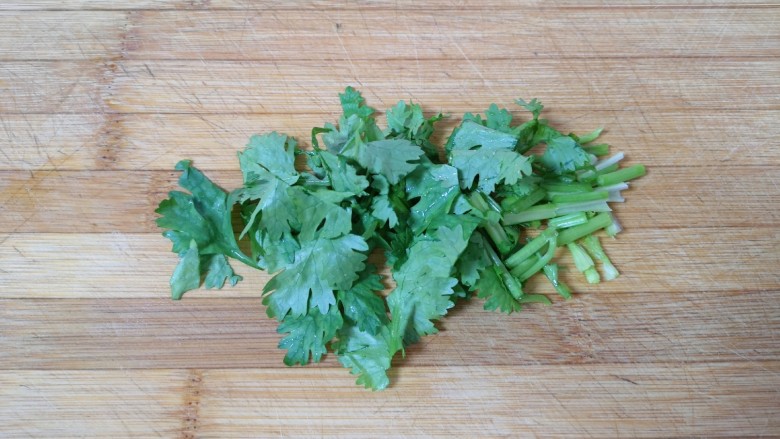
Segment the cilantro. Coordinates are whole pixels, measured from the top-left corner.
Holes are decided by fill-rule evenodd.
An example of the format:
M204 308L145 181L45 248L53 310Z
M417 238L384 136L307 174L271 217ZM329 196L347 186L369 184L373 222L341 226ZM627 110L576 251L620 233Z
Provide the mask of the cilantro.
M268 316L278 320L285 365L302 365L320 361L331 351L356 378L358 384L377 391L390 385L388 372L394 358L411 344L438 331L436 324L458 301L476 297L487 310L513 313L532 303L551 304L547 296L532 291L528 279L542 272L559 295L567 299L573 294L559 278L559 266L553 260L562 247L573 253L576 268L592 283L614 279L619 275L596 235L602 228L611 237L621 230L607 203L623 201L620 191L629 188L626 182L647 172L642 164L621 168L622 152L600 161L597 157L608 155L608 144L591 145L602 133L601 127L585 135L563 134L540 117L544 106L536 100L515 102L531 113L530 119L516 124L513 113L492 103L483 114L467 113L448 138L443 153L431 140L441 113L426 118L420 105L401 101L386 112L386 128L378 127L374 111L356 89L349 87L339 95L342 111L337 123L312 128L312 149L300 149L293 138L276 132L253 136L238 157L243 179L242 187L226 193L186 160L178 163L180 191L172 191L157 209L158 223L179 259L169 283L174 300L196 287L217 288L243 280L230 266L230 258L273 274L261 292ZM383 279L367 258L374 251L384 252L392 277L392 290L385 296ZM296 168L296 156L305 156L308 169ZM543 148L538 156L526 154L533 147Z
M266 296L264 304L268 306L269 317L283 318L288 312L295 316L305 314L309 302L319 308L320 312L326 313L331 305L335 304L335 290L350 288L365 266L363 262L366 258L365 252L369 248L361 237L354 235L347 235L336 239L320 238L306 242L295 252L294 260L268 282L264 289L264 294L274 293Z

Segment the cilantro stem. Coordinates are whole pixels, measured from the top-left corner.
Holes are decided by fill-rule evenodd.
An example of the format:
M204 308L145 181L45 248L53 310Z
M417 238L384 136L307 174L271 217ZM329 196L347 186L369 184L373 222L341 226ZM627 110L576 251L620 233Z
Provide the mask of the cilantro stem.
M485 250L496 268L497 268L501 275L502 279L513 297L518 300L523 294L521 284L514 278L500 258L490 246L486 246Z
M484 227L491 239L496 245L499 251L504 254L510 251L514 245L514 242L509 237L503 227L499 223L486 220L484 223ZM501 214L500 208L493 202L492 204L487 201L480 192L473 192L468 197L469 200L474 207L479 210L485 215L491 210Z
M583 212L577 212L553 218L548 221L548 227L554 228L558 229L567 228L579 225L584 224L588 221L587 215Z
M559 203L561 204L552 203L537 205L518 213L511 213L504 216L503 221L504 225L511 225L552 218L561 215L583 211L605 212L612 211L604 199L599 201L590 201L567 203Z
M546 182L542 183L542 187L546 190L550 192L589 192L593 190L592 186L588 183L574 182L559 182L554 181L550 182Z
M597 139L600 135L603 130L603 127L599 127L591 132L582 136L577 139L580 144L586 144L591 142Z
M605 229L607 235L611 237L615 237L618 233L622 231L622 227L618 221L614 216L610 215L611 220L611 224L608 225Z
M560 203L579 202L592 201L607 200L609 197L609 193L604 191L596 191L592 192L575 193L561 194L557 194L552 196L552 201L557 204Z
M528 258L521 262L516 267L512 268L511 273L513 276L518 277L521 275L531 267L538 261L540 257L537 252Z
M619 273L615 266L612 263L604 251L600 243L599 238L595 235L591 234L583 239L583 244L587 251L602 264L604 271L604 278L607 280L612 280L618 277Z
M558 293L560 295L566 299L570 299L572 294L568 286L559 280L558 269L558 265L554 263L552 264L548 264L543 267L543 271L545 275Z
M612 222L612 216L608 213L601 213L588 220L587 223L569 228L562 231L558 234L557 243L560 246L566 245L605 227L609 226Z
M607 186L599 186L595 188L594 189L598 191L608 191L606 192L620 191L625 190L629 188L629 184L624 182L616 184Z
M550 203L533 206L518 213L510 213L504 216L503 221L504 225L511 225L529 222L537 220L548 219L556 216L556 205Z
M601 156L605 155L609 153L609 145L604 143L605 144L599 144L588 146L583 147L586 152L597 156Z
M546 194L546 190L539 188L529 194L525 197L509 205L508 211L513 212L521 212L526 210L545 198Z
M599 274L596 270L592 259L581 246L574 242L571 242L566 245L570 252L572 253L575 265L578 270L584 274L588 283L595 284L600 282L600 278Z
M629 180L643 176L647 173L644 165L638 164L616 171L598 176L596 181L599 186L607 186L620 183Z
M624 157L624 152L619 152L608 158L603 160L599 161L594 167L596 171L600 171L618 164Z
M524 296L517 301L520 303L542 303L547 305L551 305L552 301L544 295L540 294L529 294Z
M530 278L539 271L553 259L556 248L556 237L552 236L546 241L547 245L547 250L544 255L537 260L534 264L517 278L522 282Z
M541 233L512 255L506 259L506 264L510 267L515 268L522 262L527 259L540 249L552 238L558 237L558 231L552 228L548 228Z
M610 165L596 171L596 175L602 175L613 172L617 171L619 168L619 164L615 163L615 164Z

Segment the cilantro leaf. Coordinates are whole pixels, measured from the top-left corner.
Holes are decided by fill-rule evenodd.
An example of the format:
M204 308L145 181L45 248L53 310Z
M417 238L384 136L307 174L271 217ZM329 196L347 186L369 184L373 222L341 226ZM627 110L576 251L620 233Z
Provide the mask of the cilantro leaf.
M375 390L385 389L389 384L389 379L386 372L390 368L392 358L398 349L395 345L388 326L383 325L378 332L373 334L366 331L362 331L355 326L346 326L340 333L334 347L338 355L339 362L353 374L358 376L356 384Z
M302 241L312 240L316 237L325 238L334 238L349 233L352 227L351 212L348 208L341 207L338 203L349 197L350 193L345 193L326 190L310 192L300 187L293 187L287 190L293 205L296 218L306 219L301 224L299 238Z
M348 85L343 93L339 94L340 100L344 115L348 117L356 115L362 118L367 118L373 114L375 110L365 104L365 101L360 92Z
M550 140L541 159L542 164L555 174L559 175L566 173L570 173L590 165L590 157L586 151L573 139L567 136L562 136Z
M277 329L277 333L289 333L279 343L278 348L287 349L287 353L284 358L284 363L289 366L296 364L304 365L308 364L310 360L316 363L320 361L323 355L327 352L326 345L336 334L343 324L343 320L341 314L336 307L332 307L324 314L317 309L311 309L307 314L300 316L287 315Z
M412 162L418 161L423 152L421 148L407 140L401 139L393 139L389 140L381 140L370 142L360 149L357 155L357 161L364 167L375 174L381 174L392 184L398 183L400 179L416 168L417 164Z
M185 236L196 241L199 250L201 254L225 253L237 256L240 252L232 232L232 228L227 193L218 187L187 161L180 161L175 168L183 172L179 180L179 185L190 191L191 195L175 191L169 194L170 198L162 201L156 211L163 216L156 220L159 227L168 228L179 233L173 236L180 242Z
M258 200L240 236L243 237L255 224L257 220L259 228L267 231L276 240L282 235L291 231L293 227L300 228L299 218L295 214L295 207L291 198L288 193L289 186L277 179L254 181L251 185L235 191L234 195L239 201L244 202L252 200Z
M348 290L338 290L337 295L337 300L341 304L345 318L353 325L357 326L358 329L375 335L380 327L387 322L387 314L384 299L376 293L383 290L384 286L381 282L381 277L375 273L376 268L372 265L367 265L366 270L360 275L360 279Z
M436 217L447 214L460 193L458 179L457 169L451 166L427 164L419 167L406 178L406 188L407 196L411 199L419 198L418 202L413 205L411 209L410 224L415 235L423 232Z
M486 118L485 124L487 127L497 131L510 134L516 139L519 132L519 127L512 127L511 124L513 118L511 113L510 113L505 109L499 109L496 104L491 104L485 114Z
M502 278L497 267L491 266L481 269L479 279L476 283L475 287L478 291L478 297L486 300L484 304L484 309L492 311L499 309L507 314L521 310L522 306L512 294Z
M475 179L480 178L476 188L486 193L493 192L496 185L502 182L506 184L513 184L519 180L523 174L527 175L531 174L531 166L528 158L514 151L517 140L513 135L477 124L471 121L465 121L454 134L450 141L450 150L449 154L450 164L460 170L460 184L462 189L470 189L474 184ZM493 125L506 122L494 122Z
M290 137L274 132L262 135L255 135L251 137L247 146L242 153L240 151L238 155L245 183L250 183L260 180L268 179L272 176L282 181L288 185L294 184L300 176L294 166L294 153L297 142Z
M532 113L534 119L538 119L544 107L536 98L532 98L530 102L527 102L522 99L516 99L516 104L524 108Z
M227 259L224 255L211 255L204 265L202 261L201 264L206 267L206 274L204 282L204 286L208 289L214 288L221 289L227 280L232 286L234 286L243 279L242 276L235 274Z
M358 195L363 195L365 190L369 185L368 179L364 176L357 173L357 169L353 166L349 164L345 158L327 151L320 150L317 153L326 169L327 174L331 185L335 191L342 192L349 192Z
M468 244L457 263L457 267L460 274L460 281L465 285L474 288L480 277L480 271L491 265L492 261L485 251L486 247L490 245L481 233L473 233L470 238Z
M461 188L468 189L474 185L474 181L478 178L478 182L476 188L486 193L493 192L497 184L503 182L510 185L516 183L524 175L531 174L531 167L527 158L511 150L481 148L476 150L458 150L451 153L451 165L461 171L460 182Z
M234 273L225 255L217 254L201 257L195 240L191 240L189 248L181 253L179 263L175 269L170 281L172 298L179 301L185 292L199 288L201 281L201 277L205 275L204 286L209 289L213 288L222 289L226 280L230 282L231 286L235 286L243 277Z
M387 298L392 318L392 334L395 339L414 343L421 336L437 332L432 322L442 317L453 304L449 297L458 281L451 276L456 261L468 242L468 237L464 237L462 228L449 229L441 226L432 235L424 234L413 242L409 249L408 258L398 270L392 274L396 282L396 287Z
M169 198L161 202L155 212L162 216L156 220L158 227L170 229L162 234L173 242L173 250L183 256L171 279L172 295L175 299L180 298L185 292L199 287L201 277L200 257L208 255L226 255L239 260L253 267L257 267L256 262L240 250L232 230L231 215L231 208L234 203L225 192L207 178L188 161L180 161L175 168L182 171L179 181L180 186L189 190L190 194L177 191L169 192ZM214 285L213 276L209 281L209 285Z
M496 130L482 125L470 120L465 120L453 133L448 141L447 146L448 151L455 150L469 150L476 146L480 146L487 149L513 149L517 143L517 139L514 135Z
M263 291L266 295L263 302L268 307L267 315L283 319L288 313L294 316L300 316L306 313L309 305L319 308L321 313L326 314L330 306L336 303L334 290L349 289L365 266L367 244L360 236L347 235L332 239L320 238L302 243L300 249L295 252L294 260L268 282Z
M436 146L429 140L434 131L434 124L444 118L443 114L439 113L427 119L424 116L421 106L417 104L411 104L407 105L404 101L399 101L395 107L390 108L387 112L387 128L384 132L385 138L401 138L409 140L421 147L427 157L435 160L438 156L438 151Z
M403 101L399 101L396 105L388 110L386 116L388 129L384 132L386 137L391 134L399 134L406 138L411 139L420 129L425 121L422 109L419 105L408 105Z
M179 262L172 275L170 282L172 297L175 300L179 300L185 292L198 288L200 284L200 261L196 242L192 239L189 249L181 254Z
M390 192L390 185L386 178L380 175L376 175L372 181L371 186L378 191L371 202L371 211L372 215L383 223L387 223L391 228L396 226L399 220L390 200L389 196Z
M259 227L266 230L275 238L290 230L291 226L297 224L298 220L292 209L292 202L286 190L301 177L294 167L294 153L296 142L290 137L273 132L262 136L253 136L244 151L238 154L239 161L244 179L244 188L234 191L234 196L241 202L259 200L240 236L243 237L253 226L259 215Z

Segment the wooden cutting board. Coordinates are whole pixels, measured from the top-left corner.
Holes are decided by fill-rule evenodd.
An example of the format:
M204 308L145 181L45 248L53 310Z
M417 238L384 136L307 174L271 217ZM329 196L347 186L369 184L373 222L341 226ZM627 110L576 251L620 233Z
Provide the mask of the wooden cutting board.
M435 1L358 2L32 0L0 3L0 322L0 437L671 437L780 437L780 57L780 4L776 1L675 0ZM626 153L628 163L646 163L650 173L631 187L616 213L627 230L605 247L623 274L617 281L591 287L570 271L564 277L580 295L510 316L484 312L478 300L458 307L440 325L442 332L413 347L392 371L392 388L374 393L361 389L331 355L319 366L284 368L274 323L265 317L259 293L268 276L243 270L245 281L233 289L191 292L181 303L168 300L168 278L177 261L154 224L154 207L175 185L174 162L186 157L227 188L240 182L235 154L252 133L279 130L307 141L310 128L339 116L337 93L348 84L362 89L370 105L383 109L404 98L455 115L443 125L450 131L464 111L480 111L493 102L510 107L515 97L542 99L552 122L576 133L607 126L604 140Z

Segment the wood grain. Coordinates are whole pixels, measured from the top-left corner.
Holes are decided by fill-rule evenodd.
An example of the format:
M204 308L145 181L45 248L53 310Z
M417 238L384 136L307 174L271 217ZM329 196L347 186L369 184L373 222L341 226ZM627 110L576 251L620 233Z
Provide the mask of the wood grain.
M509 97L534 95L551 107L566 107L572 110L645 108L718 110L723 109L780 110L780 62L775 59L715 59L703 62L690 62L672 59L601 59L591 62L566 61L565 68L556 69L563 61L543 60L533 63L535 68L518 75L515 60L481 60L477 66L466 53L460 60L420 60L418 64L400 60L293 61L265 62L213 61L205 68L202 61L182 61L32 62L5 62L0 73L0 113L88 113L92 112L195 113L299 113L328 108L345 84L363 85L373 106L386 108L401 99L436 103L432 110L462 113L482 108L489 102L503 102ZM549 84L567 84L563 87L551 88ZM605 74L593 75L596 68Z
M423 2L415 0L395 0L390 3L380 0L367 0L361 2L360 9L366 11L409 10L434 11L445 11L449 12L462 8L496 12L511 9L579 9L583 8L604 9L642 9L662 7L672 9L713 9L717 8L734 9L755 8L772 9L779 6L775 0L761 1L707 0L639 0L635 1L621 0L556 0L552 1L538 0L530 0L507 7L505 0L434 0ZM260 0L256 1L242 0L124 0L120 1L104 0L28 0L23 2L11 0L0 5L0 10L57 10L176 10L180 11L193 10L275 10L318 11L340 9L353 10L357 8L354 2L347 0L321 0L287 1Z
M236 152L243 149L251 135L273 131L283 132L296 137L303 146L308 145L312 127L337 120L337 100L334 96L324 113L228 115L218 114L16 114L3 116L0 140L4 147L0 154L0 171L19 170L43 171L128 170L169 170L185 155L204 171L235 170L237 165ZM694 165L704 167L721 167L725 164L750 166L780 164L780 149L772 146L780 143L780 110L743 111L721 110L647 110L636 107L619 110L592 111L585 109L577 111L554 107L545 111L545 117L563 132L585 133L599 126L607 128L599 140L611 144L613 152L624 151L630 160L656 166ZM459 120L459 115L454 114L440 123L441 130L435 142L441 145ZM528 120L527 113L515 110L510 100L504 100L519 121ZM701 154L701 145L707 145L707 154ZM380 125L385 127L384 116L380 112ZM724 126L726 119L729 125L726 133ZM638 146L651 145L651 149Z
M562 274L568 282L582 292L596 291L614 294L630 291L677 294L689 291L717 291L766 290L778 287L780 273L767 268L780 266L780 235L775 227L696 227L685 225L668 229L659 229L652 224L646 227L631 226L615 240L605 240L606 249L624 275L618 280L594 287L586 285L576 271ZM112 299L130 297L141 299L167 297L169 276L176 264L176 255L170 252L170 243L157 233L132 234L124 233L26 233L14 232L0 246L0 256L4 262L0 276L4 288L0 292L0 298L76 298L83 297ZM237 263L235 267L247 279L235 287L217 291L199 291L188 293L188 297L257 297L262 285L270 278L267 273L249 270ZM563 265L570 264L568 253L561 251ZM56 287L52 287L48 279L56 279ZM646 282L649 275L655 280L651 283ZM380 257L372 262L383 264Z
M479 437L488 432L495 437L535 436L550 437L659 437L698 436L703 430L715 436L757 437L771 435L780 427L774 411L779 383L777 361L686 365L670 364L647 364L640 369L630 366L507 366L488 368L477 366L398 368L397 385L383 393L371 393L352 386L352 379L341 370L318 368L296 369L253 369L105 371L20 371L0 372L0 382L6 390L0 402L0 416L9 419L8 430L11 437L23 437L32 432L51 437L103 436L120 437L156 436L241 437L251 436L340 437L361 438L388 431L399 437ZM452 410L443 425L443 406ZM122 397L121 414L113 401ZM755 379L761 379L766 385L755 389ZM412 414L410 422L400 419L401 414ZM14 408L7 404L11 401L24 401ZM333 410L334 400L339 402L338 415ZM403 388L416 388L418 392L406 392ZM668 422L656 422L660 415Z
M717 0L526 0L339 1L153 0L36 0L0 2L0 277L0 437L575 437L780 437L780 208L780 60L780 2ZM458 306L439 325L441 332L410 348L392 371L392 388L376 394L359 388L332 355L307 368L284 368L274 322L265 317L260 292L269 274L239 269L246 279L233 289L193 291L178 303L168 300L168 279L177 259L154 224L156 204L176 185L175 161L188 157L226 188L239 184L235 155L252 133L278 130L308 141L311 127L339 117L337 93L349 84L358 86L380 112L402 98L423 104L427 112L448 111L440 143L465 111L481 111L493 102L512 107L513 98L541 98L552 123L574 133L607 126L603 140L650 169L615 210L627 230L604 246L622 273L617 281L588 286L563 254L563 278L580 295L510 316L484 312L478 299ZM554 295L546 281L535 278L526 289Z
M1 201L7 207L0 212L0 233L52 233L119 232L123 233L156 232L155 220L158 216L154 211L170 190L175 189L178 173L171 171L65 171L54 170L41 172L17 171L1 171L0 176ZM620 219L630 227L652 227L656 228L738 226L775 227L780 219L780 213L771 207L780 204L780 186L776 185L777 165L740 167L732 166L727 173L716 167L652 167L649 175L626 193L628 204L613 206ZM226 188L232 189L241 186L241 174L237 171L219 171L208 173L214 181ZM760 192L744 182L756 174L766 175L769 180L760 184ZM717 176L721 184L714 186L708 183ZM675 204L667 206L672 198Z
M249 13L240 10L198 11L123 11L12 13L0 14L0 27L7 30L0 38L0 46L10 48L0 53L0 60L79 60L120 54L128 59L261 60L351 60L400 59L408 60L461 59L466 52L471 59L493 59L534 60L564 56L580 59L674 57L705 58L771 56L780 34L772 16L761 9L709 9L705 10L629 9L608 13L601 9L584 8L557 13L546 10L510 8L500 14L455 10L445 14L421 14L413 9L395 10L390 21L385 14L368 14L353 9L319 12L318 19L303 23L298 10L277 11L259 10ZM20 34L24 33L45 34L46 38L24 39L18 44ZM262 29L265 37L257 38L258 29ZM553 39L538 35L556 35ZM374 44L364 44L370 38Z
M663 294L650 290L607 291L576 285L581 293L568 302L558 300L554 306L532 306L513 316L484 311L480 300L460 304L439 325L443 332L408 349L407 359L397 359L397 367L480 365L484 367L534 365L621 364L765 361L776 359L780 352L774 336L780 329L780 305L775 299L780 290L673 292ZM6 335L0 342L0 369L146 369L187 367L198 368L280 368L284 353L276 348L281 336L275 332L276 323L265 317L259 292L247 292L240 298L220 298L221 292L210 292L210 298L188 297L188 302L173 302L159 296L145 300L118 298L109 301L101 298L80 299L0 300L0 331ZM340 367L331 354L319 367ZM692 328L687 320L695 320L698 327Z

